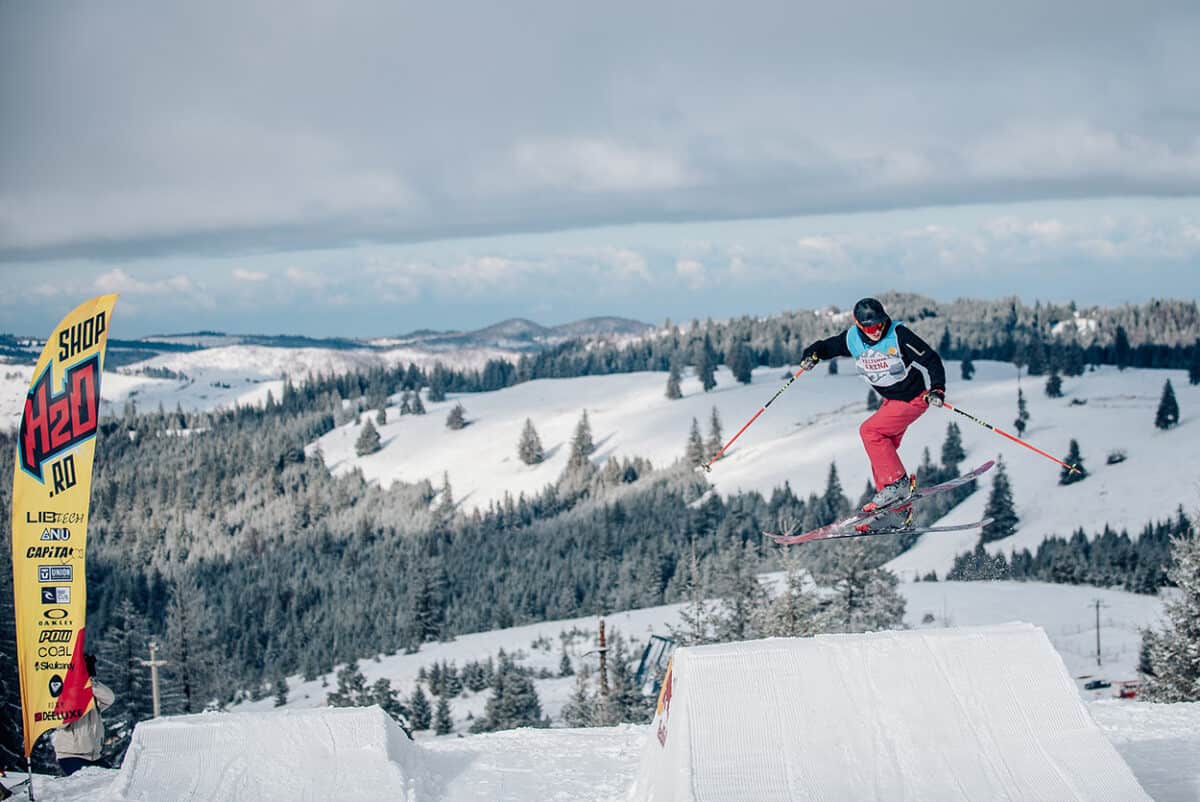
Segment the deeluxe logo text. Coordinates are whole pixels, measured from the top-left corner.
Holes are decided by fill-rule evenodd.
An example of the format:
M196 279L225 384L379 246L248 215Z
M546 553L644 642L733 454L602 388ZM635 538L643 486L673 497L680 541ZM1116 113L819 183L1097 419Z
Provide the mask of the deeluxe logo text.
M27 395L21 426L19 449L21 468L43 483L43 463L96 434L98 422L100 364L98 355L68 369L66 374L64 392L53 394L50 387L52 371L47 367Z

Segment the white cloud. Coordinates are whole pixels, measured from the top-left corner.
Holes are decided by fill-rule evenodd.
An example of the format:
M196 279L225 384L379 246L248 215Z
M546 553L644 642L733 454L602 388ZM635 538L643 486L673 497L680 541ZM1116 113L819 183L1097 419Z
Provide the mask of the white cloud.
M707 272L704 264L694 259L683 258L676 261L675 268L676 275L692 290L696 291L704 289L708 284Z
M235 281L242 282L261 282L266 280L268 276L265 272L248 270L240 268L235 268L232 272L232 276Z
M125 295L146 295L150 296L171 295L189 295L194 296L202 293L190 277L182 274L167 278L147 281L136 278L122 269L117 268L99 275L94 282L95 289L105 293L119 293Z
M517 143L513 151L513 161L517 173L516 180L535 186L602 192L659 190L683 188L694 180L676 154L627 145L607 140L585 139Z
M299 287L318 290L324 288L329 285L330 279L325 275L319 272L304 269L294 266L290 266L285 271L285 277L292 284Z

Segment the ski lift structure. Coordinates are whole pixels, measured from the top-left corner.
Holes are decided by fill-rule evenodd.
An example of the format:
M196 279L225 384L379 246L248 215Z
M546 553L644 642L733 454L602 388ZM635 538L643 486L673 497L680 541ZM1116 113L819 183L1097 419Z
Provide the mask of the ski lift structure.
M643 651L635 676L635 682L647 696L656 696L667 664L675 646L675 642L672 638L652 634Z

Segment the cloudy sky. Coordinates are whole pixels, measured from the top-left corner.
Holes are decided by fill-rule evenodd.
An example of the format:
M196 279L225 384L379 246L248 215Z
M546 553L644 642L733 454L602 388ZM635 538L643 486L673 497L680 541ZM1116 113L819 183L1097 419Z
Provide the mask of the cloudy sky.
M586 7L578 3L218 2L0 3L0 330L36 334L94 291L120 291L116 336L199 329L375 336L425 327L468 329L518 314L551 324L604 313L661 321L839 303L894 287L942 297L1007 295L1097 303L1200 296L1200 5L1193 1L1134 4L1089 0L984 2L614 2Z

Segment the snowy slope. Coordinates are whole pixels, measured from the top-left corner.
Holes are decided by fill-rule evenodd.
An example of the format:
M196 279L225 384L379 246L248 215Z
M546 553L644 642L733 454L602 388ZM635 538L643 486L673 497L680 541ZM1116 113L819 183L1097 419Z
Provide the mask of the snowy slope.
M432 762L443 768L444 787L424 798L430 802L621 802L637 776L640 752L651 735L645 727L626 726L580 730L521 730L461 738L451 737L422 742ZM1088 711L1152 798L1160 802L1194 802L1200 798L1200 704L1155 705L1132 702L1098 702L1088 704ZM35 776L36 797L44 802L96 802L108 794L118 780L118 770L87 768L69 778ZM358 802L353 794L336 793L319 802ZM252 743L246 745L249 754L261 753L265 747Z
M529 382L495 392L463 395L429 407L428 416L400 416L394 406L382 431L384 450L361 459L353 454L359 428L351 423L328 434L317 443L336 472L360 468L368 478L382 481L450 478L455 497L466 510L510 494L535 493L558 476L568 460L570 439L582 411L587 408L600 462L612 456L643 456L662 467L681 457L693 416L707 438L710 410L718 408L726 439L783 385L784 369L759 368L749 386L737 384L727 370L717 371L718 388L705 394L694 376L683 379L684 399L669 402L664 396L665 373L644 373ZM1033 548L1048 534L1070 535L1081 524L1091 534L1107 523L1135 535L1147 521L1169 517L1181 502L1190 509L1200 485L1200 462L1193 457L1200 442L1200 386L1188 385L1185 372L1106 368L1063 380L1064 399L1046 399L1042 379L1023 379L1031 420L1025 438L1054 455L1065 455L1071 438L1079 439L1090 478L1068 487L1057 486L1058 466L950 412L931 410L910 429L900 453L912 469L927 446L937 461L948 421L959 422L970 466L1003 454L1021 521L1016 535L990 549ZM709 475L719 493L755 490L767 493L787 480L800 495L823 491L830 461L836 461L845 491L856 500L870 475L857 430L866 415L866 386L852 375L829 376L823 367L797 380L745 434ZM405 364L413 353L232 347L161 356L147 363L187 374L183 382L107 373L102 386L107 409L117 411L130 398L142 409L205 409L237 403L261 403L269 390L279 397L284 373L300 380L309 373L336 372L386 359ZM1016 414L1017 376L1012 365L979 361L974 381L961 382L957 363L948 363L950 401L1009 431ZM891 565L905 579L934 570L943 576L957 554L974 547L976 531L929 535ZM10 426L18 422L30 369L13 367L0 375L0 402ZM1153 428L1153 417L1165 379L1171 378L1182 412L1182 424L1167 433ZM532 468L516 459L516 444L526 416L534 422L549 457ZM991 480L985 479L980 491L942 522L966 522L981 517ZM463 402L472 425L454 433L443 425L450 406ZM1126 450L1129 460L1112 467L1103 462L1113 449Z
M570 800L612 802L622 798L638 773L639 757L649 733L641 726L586 730L522 730L478 736L437 738L418 732L417 743L429 751L440 791L420 798L442 800ZM967 627L1023 620L1042 627L1072 676L1095 675L1114 680L1133 678L1137 658L1138 628L1159 620L1162 605L1157 598L1093 588L1018 582L906 583L900 587L907 600L906 625L918 628ZM1157 800L1200 800L1200 704L1168 706L1092 700L1098 692L1083 691L1077 678L1076 684L1092 715L1150 795ZM525 653L521 662L534 668L558 669L561 632L587 631L569 647L575 666L596 661L582 654L594 648L595 618L580 618L461 636L452 642L427 644L415 655L400 654L359 661L368 683L386 675L403 695L412 691L419 668L446 659L460 666L469 659L483 659L503 648L511 654ZM116 772L90 768L68 779L37 778L38 798L53 802L78 802L101 799L117 779ZM662 634L679 613L679 604L608 615L609 627L639 638L654 631ZM333 674L306 684L298 677L289 678L289 702L283 710L320 712L326 694L336 686ZM545 712L556 718L573 685L573 678L536 681ZM452 700L456 729L465 730L467 713L481 714L486 692ZM1095 667L1094 612L1088 603L1098 597L1105 603L1102 620L1103 667ZM236 706L237 713L274 711L271 698ZM248 755L268 754L273 745L248 739L241 744ZM548 651L533 646L539 637L550 641ZM355 800L354 794L335 794L325 799ZM1099 694L1111 698L1111 689Z
M318 441L328 464L338 471L360 468L369 479L414 481L448 474L457 500L467 508L482 506L507 494L533 493L557 477L567 462L571 437L582 410L587 409L600 462L612 456L644 456L660 467L681 458L692 418L697 418L706 437L712 407L719 409L727 440L782 384L783 370L756 369L751 386L737 384L726 370L717 371L718 389L704 394L694 376L683 381L684 399L669 402L664 396L665 374L651 373L534 381L491 393L463 395L429 407L427 417L399 416L393 407L382 430L383 450L360 459L353 454L360 427L350 423ZM1058 466L951 412L931 410L910 429L900 453L913 470L926 446L938 460L948 422L958 422L971 466L1001 454L1007 466L1021 523L1015 536L991 548L1035 548L1048 533L1068 536L1081 524L1092 534L1106 523L1135 535L1147 521L1169 517L1181 502L1189 506L1200 481L1200 463L1193 458L1200 436L1195 410L1200 408L1200 388L1187 385L1185 372L1103 368L1063 382L1064 399L1046 399L1041 378L1022 380L1031 418L1025 438L1052 454L1066 455L1070 438L1079 439L1089 479L1069 486L1058 486ZM854 376L829 376L821 369L800 379L748 430L709 476L722 494L753 489L767 494L787 480L798 494L823 491L830 462L835 460L846 492L857 500L870 472L857 430L866 415L866 386ZM1010 431L1016 414L1017 376L1012 365L980 361L973 382L950 381L949 400L975 415ZM957 554L974 547L978 533L929 535L892 565L905 578L935 570L943 576ZM1172 379L1182 412L1182 424L1168 433L1154 429L1153 418L1165 379ZM516 444L526 416L532 420L549 455L545 462L530 468L516 459ZM985 478L980 491L942 522L959 523L981 518L991 480ZM462 402L472 425L452 432L443 425L450 406ZM1115 448L1127 451L1128 461L1108 467L1104 457ZM950 363L948 374L957 377L958 364Z
M1086 587L1030 582L919 582L900 585L907 602L905 625L917 629L988 625L1024 620L1042 628L1074 677L1102 676L1112 681L1135 678L1141 629L1159 622L1163 607L1157 597ZM418 653L386 655L358 661L368 685L384 677L404 696L412 692L420 669L446 660L462 667L467 661L493 659L501 648L530 668L558 673L564 633L579 633L566 647L574 667L596 666L597 617L584 617L462 635L450 642L424 644ZM668 635L670 625L677 625L681 603L608 614L605 618L610 638L614 630L643 643L650 634ZM289 677L288 709L306 709L323 706L329 692L336 689L336 671L306 683L300 676ZM574 677L535 680L544 713L556 722L575 685ZM487 691L450 700L456 729L466 730L469 716L482 716L488 695ZM1101 636L1102 666L1096 666L1094 616L1091 601L1102 600ZM237 711L268 711L275 707L271 697L236 705ZM1112 696L1112 691L1085 692L1080 681L1080 694L1088 699Z

